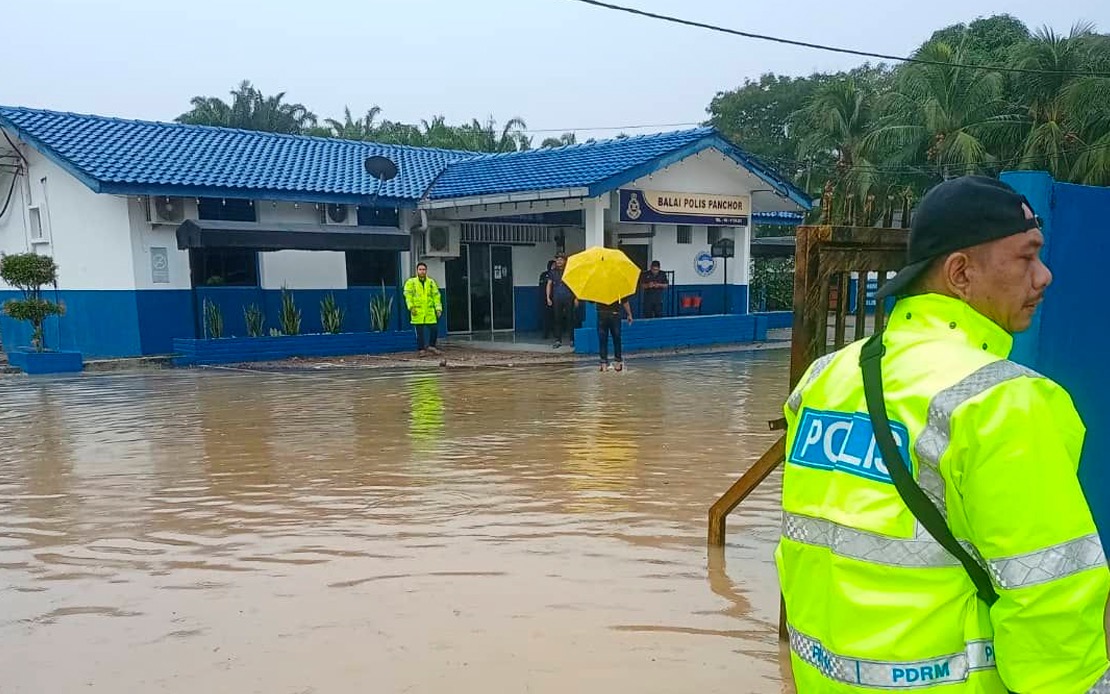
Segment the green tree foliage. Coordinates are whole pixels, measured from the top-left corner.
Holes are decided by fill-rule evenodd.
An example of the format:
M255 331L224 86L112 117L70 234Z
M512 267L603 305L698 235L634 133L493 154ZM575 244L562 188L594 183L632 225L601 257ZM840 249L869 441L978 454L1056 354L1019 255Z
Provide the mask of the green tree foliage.
M191 100L192 109L176 118L179 123L220 126L243 129L291 134L304 134L317 124L317 117L302 104L285 102L285 93L281 92L267 97L245 79L230 94L232 98L230 103L216 97L195 96Z
M191 100L192 109L175 119L181 123L219 126L261 131L369 141L390 144L428 147L479 152L506 152L526 150L532 148L532 138L526 134L527 125L521 118L512 118L500 126L492 116L484 120L475 119L458 125L449 124L441 114L414 124L379 119L383 110L375 105L356 118L349 107L345 107L342 119L326 118L321 123L315 114L302 104L286 102L284 91L268 97L245 79L232 93L230 102L217 97L195 96Z
M52 257L30 253L0 256L0 279L21 292L23 298L9 300L2 305L2 312L12 319L26 321L32 324L32 348L39 352L45 350L44 322L51 316L64 314L64 306L42 297L42 287L55 284L57 277L57 267Z
M876 223L907 207L922 191L947 177L973 173L995 175L1010 169L1048 169L1058 180L1110 186L1110 78L1083 73L1110 73L1110 35L1099 34L1092 25L1078 24L1065 36L1045 27L1033 33L1015 17L1003 14L938 29L913 55L931 64L865 65L848 72L794 77L768 74L730 91L719 92L709 104L709 122L754 154L767 160L812 194L832 199L819 213L835 223ZM1014 68L1069 74L1023 74L1004 70L976 69L967 65Z

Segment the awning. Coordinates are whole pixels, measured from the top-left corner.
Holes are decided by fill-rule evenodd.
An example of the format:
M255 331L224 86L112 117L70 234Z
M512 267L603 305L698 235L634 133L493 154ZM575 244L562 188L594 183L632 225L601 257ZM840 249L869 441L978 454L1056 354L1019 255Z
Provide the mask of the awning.
M754 258L787 257L792 257L795 253L795 236L781 236L779 237L769 237L753 238L750 245L751 255Z
M410 249L410 236L395 227L347 227L306 224L293 224L187 220L179 226L176 232L178 248L182 250L194 248L236 248L263 251L290 250L342 251L361 250L406 251Z

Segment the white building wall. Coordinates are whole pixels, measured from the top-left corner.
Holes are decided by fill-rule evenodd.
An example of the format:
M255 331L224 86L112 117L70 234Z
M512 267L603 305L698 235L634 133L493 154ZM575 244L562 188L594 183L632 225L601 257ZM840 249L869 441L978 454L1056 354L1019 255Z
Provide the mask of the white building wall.
M332 251L309 251L287 250L260 253L260 283L264 289L280 289L283 285L291 289L347 289L345 253ZM264 201L256 203L257 222L319 224L320 214L315 204Z
M547 269L547 263L554 258L558 250L555 241L531 246L517 246L513 248L513 270L514 286L519 287L538 286L539 275ZM583 228L575 227L554 227L551 232L552 236L560 232L565 236L564 245L567 255L582 251L585 247L585 232Z
M7 252L25 252L29 250L53 256L59 268L59 288L66 290L111 289L119 290L135 289L127 199L123 197L97 194L32 148L23 146L21 150L28 160L27 175L21 177L14 195L11 208L0 221L0 250ZM39 205L43 231L43 242L32 242L30 236L29 207Z
M768 186L760 179L717 150L711 149L682 160L650 175L636 180L621 187L649 190L728 195L749 195ZM674 270L674 283L684 285L718 285L723 283L723 259L718 259L713 273L707 277L700 275L695 268L696 257L700 252L709 250L707 225L691 225L691 244L677 244L677 224L619 224L618 195L614 190L607 220L607 233L616 241L622 233L644 233L654 230L655 234L648 242L651 259L660 261L663 270ZM747 284L750 252L750 227L724 227L724 235L732 238L736 243L736 257L728 261L729 282L733 284ZM641 239L629 239L625 243L630 245L646 243Z
M129 197L128 201L131 247L133 260L135 288L142 290L190 289L191 285L189 254L187 250L177 250L176 225L152 225L149 220L149 203L146 197ZM153 265L155 253L152 249L159 249L157 255L162 256L163 251L168 264L169 283L155 282L155 271ZM184 199L185 218L197 219L197 206L195 198Z

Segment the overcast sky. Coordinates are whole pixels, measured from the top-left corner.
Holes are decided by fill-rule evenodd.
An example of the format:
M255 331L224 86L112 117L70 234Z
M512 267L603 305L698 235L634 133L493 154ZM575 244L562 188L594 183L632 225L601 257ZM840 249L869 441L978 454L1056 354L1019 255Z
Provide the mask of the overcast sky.
M383 118L413 122L440 113L453 122L492 115L500 121L519 115L535 131L700 121L713 94L768 71L795 75L849 67L861 61L851 57L723 35L595 8L568 0L329 0L315 3L269 0L255 4L239 0L39 0L7 4L2 15L6 61L0 72L0 103L145 119L169 120L188 109L189 98L196 94L223 96L242 79L250 79L266 93L285 91L289 100L304 103L322 117L339 115L346 104L357 114L375 103L383 108ZM1063 32L1080 19L1095 23L1102 32L1110 31L1110 3L1106 0L890 0L886 2L807 0L744 2L737 0L617 0L625 4L753 32L901 55L909 53L939 27L1007 11L1034 28L1047 24Z

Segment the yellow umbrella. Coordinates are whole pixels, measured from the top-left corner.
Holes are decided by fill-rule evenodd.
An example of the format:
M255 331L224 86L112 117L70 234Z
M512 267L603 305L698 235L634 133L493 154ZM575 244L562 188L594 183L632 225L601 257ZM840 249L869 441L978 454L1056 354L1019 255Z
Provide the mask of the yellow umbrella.
M568 257L563 276L563 280L574 293L578 299L606 304L611 304L633 295L636 291L642 271L620 250L594 246Z

